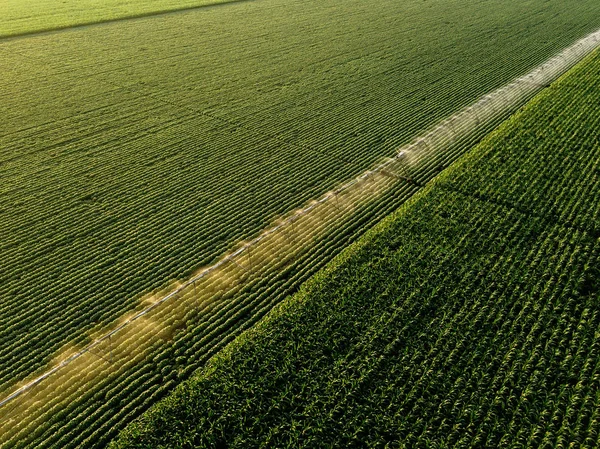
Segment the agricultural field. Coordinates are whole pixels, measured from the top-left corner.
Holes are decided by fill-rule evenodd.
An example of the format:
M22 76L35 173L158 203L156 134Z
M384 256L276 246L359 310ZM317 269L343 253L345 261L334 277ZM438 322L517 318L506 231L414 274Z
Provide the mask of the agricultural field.
M0 40L0 148L0 261L0 392L5 396L24 379L30 378L142 305L153 292L157 294L219 258L239 242L257 235L278 218L366 169L413 138L478 97L524 73L600 25L600 4L583 0L574 7L558 0L519 2L468 0L423 1L340 1L333 5L315 1L257 0ZM162 335L148 354L119 365L90 389L60 392L52 385L43 401L36 399L24 416L11 409L8 422L0 412L0 443L7 447L103 447L128 422L145 411L239 335L254 324L369 227L420 189L416 185L398 184L371 204L363 204L339 227L313 239L284 272L273 272L242 287L210 309L189 317L175 334ZM28 423L33 408L40 413Z
M90 24L136 17L140 17L174 11L197 8L225 3L235 0L95 0L3 0L0 6L0 38L12 36L18 36Z
M600 245L598 227L600 208L600 137L598 130L600 91L600 53L595 54L541 94L415 196L361 238L301 288L300 292L281 303L261 322L210 361L206 367L128 429L110 448L191 447L528 447L598 447L600 443L600 303Z

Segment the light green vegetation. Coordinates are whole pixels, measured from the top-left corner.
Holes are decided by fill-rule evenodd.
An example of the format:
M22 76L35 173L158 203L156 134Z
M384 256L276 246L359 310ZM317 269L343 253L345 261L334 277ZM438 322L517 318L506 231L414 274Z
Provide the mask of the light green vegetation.
M600 209L600 138L598 134L600 91L600 53L591 58L543 93L426 188L342 254L259 324L211 361L208 366L124 432L112 448L245 447L400 447L404 448L555 447L597 448L600 443L600 246L598 224Z
M0 37L14 36L67 28L75 26L149 15L165 12L196 8L211 5L225 3L235 0L75 0L1 0L0 5Z
M64 343L85 341L87 330L110 323L138 305L138 298L215 260L236 242L256 234L274 219L355 175L452 112L526 71L600 25L600 3L584 0L574 6L563 1L347 1L342 2L262 0L0 41L0 177L0 389L7 391L13 383L43 368ZM231 337L260 318L333 255L380 212L371 210L369 217L319 242L299 265L280 275L274 287L266 280L223 306L215 316L203 317L158 351L153 364L105 380L101 391L82 396L24 443L36 447L68 447L87 439L85 447L93 447L101 436L107 439L225 345ZM407 197L405 190L397 198L390 196L386 207Z

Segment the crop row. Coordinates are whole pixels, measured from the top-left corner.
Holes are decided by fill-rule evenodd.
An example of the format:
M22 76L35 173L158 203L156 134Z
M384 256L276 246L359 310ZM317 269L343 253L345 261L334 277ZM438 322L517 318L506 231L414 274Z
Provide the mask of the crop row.
M424 190L348 249L252 331L239 339L123 434L111 447L180 447L182 440L195 447L227 446L378 447L593 447L599 446L600 346L597 329L600 324L599 290L600 248L588 211L599 207L600 186L589 184L597 169L589 160L597 146L593 132L597 119L598 89L592 88L600 72L598 53L538 97ZM571 196L561 195L561 188L570 182ZM508 198L511 188L523 193ZM540 199L531 208L526 198Z
M227 2L229 0L172 0L167 2L155 0L147 1L135 1L124 4L118 1L111 0L100 3L92 1L61 1L49 0L39 1L7 0L3 5L2 16L0 20L0 38L11 37L67 28L77 26L127 18L143 16L190 8L194 8Z
M25 441L35 441L34 445L50 445L60 439L59 445L64 445L66 441L80 442L86 435L96 436L106 434L106 426L122 425L125 421L115 422L114 403L122 404L124 395L131 394L126 385L148 372L157 369L161 372L160 376L151 377L144 386L145 396L151 395L155 388L165 392L173 378L185 379L234 337L257 321L276 304L338 252L346 241L357 232L352 229L358 224L373 222L413 193L415 188L402 183L391 191L385 191L398 181L388 174L374 174L352 189L340 193L336 199L323 206L325 211L316 211L281 230L282 237L287 240L291 239L298 249L293 251L276 239L266 248L252 250L249 261L242 254L239 264L252 268L253 283L244 287L245 293L239 292L238 273L231 284L231 279L217 285L199 283L197 288L203 298L215 291L218 304L214 305L215 297L206 301L209 305L199 309L197 302L193 302L195 322L186 315L181 326L182 317L185 313L172 300L165 310L166 316L153 316L150 320L162 329L168 322L174 330L166 333L176 332L179 326L188 329L178 340L178 347L174 349L157 344L158 355L148 356L144 362L135 367L134 374L127 370L116 377L110 375L114 368L93 359L84 369L87 377L74 383L65 373L50 382L46 381L25 399L23 408L9 415L7 424L12 430L5 433L5 438L10 438L23 426L21 433L29 436ZM127 341L114 342L113 352L130 346L134 356L124 354L117 363L130 365L140 350L155 343L152 326L142 329ZM102 407L102 412L89 410L91 393L97 389L89 379L92 372L97 379L108 376L101 386L105 388L117 383L118 401L111 395L102 396L109 402ZM370 201L380 190L386 198L369 205L362 214L353 216L358 223L353 225L353 220L344 220L345 226L335 222L337 216L345 217L344 209L358 201ZM323 225L334 226L336 237L331 236L322 240L315 250L310 242ZM31 401L36 402L35 396L44 398L45 405L34 412L30 409ZM447 151L455 157L464 150L465 146L450 146ZM421 168L432 176L438 172L426 163ZM156 362L165 358L169 353L172 367ZM79 395L82 388L91 392L78 400L70 395ZM19 416L28 416L17 427L14 420ZM139 414L144 409L134 407L131 412ZM100 418L102 413L107 414L108 424ZM75 424L81 419L85 420L83 428ZM90 413L95 417L93 426L89 422ZM283 270L284 265L293 261L293 266ZM74 365L70 372L80 369L79 363ZM108 358L108 351L105 344L103 357ZM218 278L227 278L232 276L221 273ZM399 167L390 165L387 169L393 171ZM12 439L24 444L19 436ZM308 232L306 239L298 232ZM53 391L51 400L46 394ZM53 417L44 425L48 416ZM477 132L472 138L479 138ZM74 406L81 402L81 407Z
M224 285L200 284L196 287L206 299L213 291L223 306L216 309L212 303L215 299L210 299L208 307L197 309L198 303L194 302L195 311L201 318L192 331L188 329L190 325L186 318L182 326L182 312L177 304L167 303L166 316L152 316L153 326L142 330L129 339L135 344L125 342L121 338L111 342L110 358L117 349L131 346L134 356L121 356L118 363L131 363L139 352L155 343L154 326L163 330L160 339L165 339L165 335L177 331L181 326L189 330L180 340L180 347L172 356L176 361L177 378L184 379L235 336L247 328L248 323L254 323L284 297L285 292L290 292L298 285L298 281L272 282L271 277L277 273L281 273L283 266L298 255L287 247L281 248L281 243L276 239L271 245L260 250L253 248L248 260L243 259L239 264L253 267L252 277L262 285L257 293L249 285L244 288L250 290L244 295L239 293L236 281L227 280ZM282 230L286 239L292 238L295 246L307 248L303 251L310 250L312 235L319 232L319 227L326 225L339 227L335 222L340 213L344 216L343 207L359 201L368 201L380 191L384 192L397 180L392 172L400 170L402 175L405 167L392 164L387 166L386 173L375 173L354 188L340 193L334 201L330 201L329 210L333 204L334 212L325 210L325 214L317 209L302 219L308 223L295 223ZM72 412L56 411L66 404L73 404L74 400L69 396L73 391L89 390L93 391L95 387L85 384L90 382L90 376L100 378L105 377L105 371L112 372L113 368L101 363L95 367L88 361L90 365L85 367L86 376L76 390L74 388L68 374L62 373L50 382L44 380L44 385L36 388L36 392L30 395L45 398L46 407L39 407L35 414L29 409L32 398L25 398L25 404L20 411L11 413L13 421L18 414L28 416L21 424L33 422L26 429L30 442L42 433L44 416L52 416L48 425L59 426L58 417L68 416L68 421L73 422L77 421ZM434 142L450 161L469 146L470 141L457 140L456 134L450 136L442 135ZM300 274L295 274L295 278L305 279L339 250L335 245L327 250L328 256L321 254L321 263L313 259L301 261L306 265ZM415 169L421 171L419 178L428 179L438 172L438 161L434 158L425 157ZM396 205L414 189L409 188L407 193L390 197L385 193L388 202L394 200ZM476 124L465 121L452 127L458 131L464 127L473 130ZM160 367L163 376L151 377L156 386L165 382L164 367ZM477 139L486 128L480 128L475 133L461 132L471 139ZM307 227L309 240L299 238L299 227ZM12 421L8 421L13 430L4 435L9 438L20 428ZM88 424L89 419L85 419L85 431L81 435L91 433L95 427ZM370 214L376 213L379 218L383 212L370 206ZM137 371L142 370L142 376L149 369L147 364L142 364ZM118 388L119 395L131 394L127 388ZM77 362L72 368L66 367L67 373L81 368ZM96 425L101 427L101 435L106 424L99 419ZM38 426L36 432L29 431L32 425ZM105 346L103 357L108 358L108 351ZM135 378L131 376L125 380L125 385ZM48 391L52 391L52 400L46 396ZM62 384L72 384L67 390ZM143 387L151 391L150 384ZM219 341L219 345L213 345L214 340ZM394 203L387 203L388 210ZM378 201L379 208L385 203ZM94 412L93 416L97 417L100 412ZM88 413L81 413L83 419ZM452 142L445 141L449 136ZM219 274L225 278L229 275ZM287 268L284 272L289 276ZM111 423L116 419L113 415ZM64 438L72 439L72 435ZM89 400L89 394L84 397ZM256 271L260 265L260 272ZM222 295L226 295L225 302ZM111 398L110 403L115 404ZM168 318L172 316L180 318Z
M476 72L486 83L473 82L473 68L482 58L482 34L489 21L509 20L514 10L494 17L476 5L477 26L462 39L480 44L448 57L450 43L436 47L449 11L430 11L420 19L436 26L422 28L433 49L426 55L405 40L406 26L386 28L391 17L400 17L396 2L383 2L366 10L349 2L341 4L334 22L327 7L297 3L264 5L237 21L247 28L229 34L232 17L214 10L158 21L143 21L4 42L1 49L16 66L25 64L28 70L12 71L2 81L0 108L6 113L2 130L3 205L0 228L2 257L0 327L0 384L5 389L46 365L66 342L85 343L87 333L138 307L137 298L214 260L235 242L255 234L273 219L361 171L381 156L391 154L398 144L488 89L506 81L595 25L589 19L593 1L567 10L582 23L576 28L554 28L551 35L530 33L524 24L546 18L553 7L527 15L499 50L510 53L503 61L495 52ZM114 349L131 348L134 356L123 353L112 377L72 379L63 388L43 384L12 412L12 420L23 410L22 424L3 434L16 445L68 447L89 438L85 445L98 446L136 416L267 312L334 255L356 234L349 226L308 248L289 271L264 277L228 297L212 301L204 313L174 322L166 332L161 327L171 316L160 317L157 340L145 328ZM301 25L309 26L320 34L298 33L290 40L262 39L261 32L273 36ZM371 208L354 216L361 229L381 215L381 211ZM89 356L85 373L104 372L104 360ZM375 203L395 207L410 195L403 193ZM437 171L437 164L424 166L425 180ZM514 39L528 43L514 55ZM387 29L389 46L381 48L382 31ZM447 163L464 151L464 146L449 153ZM280 86L292 78L298 80L293 89ZM78 388L99 381L82 396ZM537 48L538 40L549 38L550 45ZM279 18L265 25L265 13ZM138 345L150 353L141 355L133 351ZM355 32L366 25L367 35ZM557 1L554 12L565 10ZM265 266L269 273L280 266ZM293 15L288 8L301 8Z
M28 416L18 427L11 421L7 422L12 428L4 437L12 438L18 430L36 445L66 444L69 440L74 446L87 437L108 436L107 429L115 429L133 415L142 411L147 404L141 397L130 396L133 405L127 406L128 413L114 415L115 404L124 404L127 395L140 394L138 389L131 390L127 385L142 383L144 395L157 399L154 388L164 393L174 384L173 379L185 379L227 343L257 321L288 293L330 259L342 247L323 239L318 252L313 252L310 241L322 226L344 229L341 238L347 240L348 228L352 229L352 220L344 220L345 227L335 221L345 216L344 209L359 201L364 201L383 193L386 198L367 207L358 221L373 221L410 194L414 187L398 195L397 188L387 191L396 181L394 172L404 175L407 167L401 164L390 164L385 173L377 172L352 188L341 193L322 210L316 209L309 215L281 230L281 235L263 248L255 248L240 256L236 266L252 271L250 283L238 284L244 273L219 273L217 280L199 282L193 289L192 309L181 310L178 299L172 300L165 310L150 317L152 325L135 330L133 337L113 339L108 349L105 342L102 356L106 359L129 347L133 355L125 354L115 359L131 368L115 375L113 367L95 359L85 362L86 378L74 381L72 373L81 367L77 364L29 394L20 410L11 417ZM452 160L485 132L485 127L468 132L485 123L462 119L466 114L460 114L446 125L455 131L447 134L442 131L434 131L435 140L431 140L446 161ZM439 161L435 154L424 154L410 172L426 181L437 174ZM98 410L90 410L90 398L98 398L97 388L106 402ZM136 355L150 345L154 350L141 364ZM47 403L34 413L30 408L37 395ZM174 334L179 335L176 348L166 346L161 340L170 340ZM297 257L294 267L302 267L289 278L292 267L284 268ZM94 386L94 378L107 378L99 387ZM85 397L78 400L74 398L82 390L87 390ZM293 249L280 239L293 240ZM489 113L483 109L477 117L486 117ZM116 383L117 387L106 392L106 387ZM15 441L25 444L21 437L13 437ZM318 255L305 258L303 252ZM82 419L84 430L76 424ZM198 291L204 300L197 301ZM401 191L409 186L400 184ZM158 341L156 328L161 330ZM51 400L46 394L53 391ZM71 424L65 427L63 419ZM181 292L183 297L192 293ZM182 327L186 332L177 334ZM309 232L303 239L303 232ZM153 377L148 374L157 371Z
M69 316L95 316L107 306L97 296L109 294L106 279L118 273L123 278L122 294L113 296L112 302L118 307L122 307L122 301L134 298L136 290L135 284L148 278L162 278L161 271L176 269L180 271L180 277L190 269L184 263L177 266L160 266L159 270L146 267L143 279L129 277L132 273L131 262L115 263L111 266L106 266L106 255L118 251L127 243L127 251L133 259L145 258L148 253L165 255L167 244L178 236L172 228L177 226L179 232L187 236L187 244L192 247L198 260L208 262L210 255L225 250L225 243L218 238L207 235L212 222L220 222L222 233L237 235L233 229L246 234L265 226L264 209L268 205L258 200L259 209L246 212L246 204L257 198L267 198L276 194L278 203L271 203L271 207L286 204L288 209L296 199L283 189L298 190L294 185L303 181L304 177L300 168L289 164L286 168L297 173L288 184L270 181L278 175L276 165L268 176L263 176L262 188L257 184L249 188L237 189L234 198L216 196L220 184L204 186L215 199L209 202L198 204L199 200L194 194L196 178L204 173L187 173L183 169L177 174L182 180L178 187L178 193L188 198L179 204L180 212L167 207L156 210L145 210L143 204L156 204L165 193L157 188L148 194L142 194L140 200L129 205L133 210L122 220L89 220L90 213L85 213L89 208L85 205L60 214L47 221L47 226L62 222L69 222L73 233L96 233L95 241L73 242L70 247L77 252L69 262L60 266L61 271L68 270L76 275L87 277L86 281L74 286L68 279L64 282L58 282L50 276L46 267L49 263L45 257L32 258L31 262L7 274L6 290L18 292L15 297L4 304L2 309L11 311L12 320L4 319L3 335L9 334L16 328L21 330L24 323L19 311L28 310L27 319L34 323L54 310L65 310L65 302L73 304L74 312L61 316L57 324L65 330L79 325ZM142 244L148 244L141 230L160 228L165 237L158 241L161 247L145 252L138 248ZM314 177L312 160L296 157L292 162L302 165L302 172ZM248 179L256 179L268 165L263 161L259 166L253 164L254 173L241 173ZM19 276L31 276L32 284L28 289L21 289ZM37 299L45 294L62 298L50 305ZM20 348L7 345L3 347L3 353L24 354ZM13 377L18 375L13 364L3 364ZM259 142L244 139L254 152ZM231 166L243 166L243 158L240 151L240 161L232 161ZM80 301L73 300L91 291L95 293ZM115 245L106 245L110 240L120 234ZM325 170L337 169L337 164L332 163ZM73 186L73 196L77 195L77 186ZM112 192L118 192L122 189L117 185ZM11 255L23 248L17 247L15 252L6 251ZM86 304L91 304L92 310L86 310ZM174 212L178 220L172 223ZM131 231L123 235L122 228ZM193 230L199 230L201 234L193 234ZM41 333L40 338L45 338L47 334ZM48 242L50 248L56 242ZM105 192L99 191L98 195L103 196ZM117 302L119 295L124 299ZM62 340L59 334L57 344ZM182 226L182 222L191 224ZM67 189L63 194L70 194Z
M95 363L99 370L110 374L97 384L86 385L88 393L83 397L76 381L68 395L55 394L61 402L42 408L41 421L35 422L22 430L22 435L29 435L27 439L16 438L22 444L28 443L38 447L75 447L83 438L91 436L96 439L114 426L111 435L129 419L141 413L148 405L142 398L153 397L156 401L155 391L167 391L174 386L173 379L184 379L233 338L258 320L278 302L328 260L350 239L395 206L399 197L407 196L406 186L400 185L386 193L384 199L368 206L352 219L344 220L351 225L340 234L337 224L331 234L320 238L314 245L307 245L307 238L312 241L315 228L311 223L306 223L306 238L291 229L278 237L291 240L302 252L283 253L287 261L280 261L281 254L267 247L265 251L280 254L276 258L265 258L267 264L261 264L260 252L254 255L259 260L251 267L264 273L251 274L250 282L244 280L245 273L233 266L235 272L217 279L228 278L231 285L223 291L234 299L205 300L206 305L184 316L187 332L175 334L175 341L159 344L147 355L142 363L129 360L136 358L126 355L119 360L117 373L110 375L115 368L92 357L85 371L93 371ZM143 344L149 329L142 329L141 333L130 336L130 343L122 343L119 350L127 350L128 345L134 353ZM135 398L144 404L124 417L115 417L115 408ZM64 388L64 378L59 378L31 394L47 400L46 392ZM141 377L146 379L140 397L134 396L126 386ZM198 290L202 295L215 289L199 282ZM179 312L176 304L169 304L164 313ZM152 322L169 322L168 317L153 317ZM161 376L145 378L144 373L158 371ZM239 262L249 269L248 263L243 256ZM335 206L327 205L334 214L339 212ZM104 399L98 411L97 397ZM40 412L39 404L37 412L28 409L30 416ZM281 263L291 264L282 272ZM102 351L106 357L109 351L106 345ZM44 437L34 442L41 432ZM3 432L5 437L11 436L10 432ZM94 420L87 419L90 415L94 416ZM32 433L31 427L39 430ZM99 380L104 377L96 373ZM55 416L47 422L48 416Z
M570 224L574 228L581 228L593 233L599 232L598 221L600 210L595 193L598 188L598 134L599 119L595 115L588 118L589 110L580 104L589 106L600 84L594 75L598 69L598 62L595 58L586 65L586 73L574 79L568 77L555 85L553 89L568 90L570 95L547 95L535 100L538 105L526 119L511 123L510 133L494 135L491 145L502 145L507 149L503 152L489 151L487 155L478 154L473 156L469 163L479 168L472 175L468 164L463 174L454 178L445 185L449 188L497 202L511 202L521 209L536 215L552 215L555 220ZM534 170L535 166L560 165L560 171ZM510 182L521 173L528 173L527 183ZM583 123L580 127L570 126L565 131L565 119L574 124ZM544 123L543 134L534 127L535 123ZM573 110L567 120L564 115L564 110ZM523 148L533 148L527 154L523 154ZM573 144L563 144L572 140Z
M515 12L503 7L493 13L479 4L423 12L415 2L385 2L367 7L349 2L337 4L335 14L317 2L266 3L247 8L227 8L90 28L2 42L2 64L6 74L1 81L0 104L2 115L0 170L3 178L0 229L1 242L0 383L3 389L45 366L65 342L84 341L85 333L136 307L136 298L189 275L196 268L214 260L235 242L255 234L276 217L361 171L418 132L490 89L517 75L593 27L595 2L585 2L573 9L557 2L523 12L515 23ZM561 27L559 19L549 35L536 25L558 12L577 18L575 27ZM445 22L471 17L473 28L461 27L452 43L439 38L449 27ZM494 51L483 57L489 43L485 31L491 23L502 24L506 42L493 38ZM407 37L429 43L426 50L409 42ZM287 32L304 26L312 32ZM399 17L411 19L392 25Z

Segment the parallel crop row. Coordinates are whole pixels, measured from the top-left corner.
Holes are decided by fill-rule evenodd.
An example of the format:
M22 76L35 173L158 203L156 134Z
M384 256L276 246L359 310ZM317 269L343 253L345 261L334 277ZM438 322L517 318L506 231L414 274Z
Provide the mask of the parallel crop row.
M287 295L334 256L361 231L393 209L416 191L418 187L399 180L395 172L403 173L403 164L389 164L384 172L376 172L343 190L332 199L287 225L263 243L253 246L236 258L235 264L187 289L147 318L114 336L110 342L94 348L93 354L66 367L9 406L14 408L4 416L3 441L18 442L18 446L32 444L37 447L75 447L84 440L86 445L103 445L126 422L142 412L161 395L167 392L179 381L184 380L234 338L259 320ZM473 139L478 139L485 129L477 129L464 140L439 145L450 160L460 155ZM437 173L438 161L434 158L421 160L419 179L427 179ZM118 407L126 403L128 398L131 402L117 414ZM140 385L139 389L131 389L130 385ZM102 405L98 405L98 398L103 398Z
M136 21L1 42L3 77L0 90L1 129L0 252L3 264L0 274L0 385L2 389L45 366L66 342L83 341L86 331L106 324L137 305L137 297L188 276L197 267L210 263L234 243L256 233L277 217L365 169L415 134L490 89L506 82L595 26L597 3L589 1L571 8L558 1L525 9L518 15L510 7L458 2L451 8L439 5L424 13L419 2L384 2L367 6L343 1L333 11L318 2L270 2ZM453 30L454 42L440 39L454 23L467 20L473 26ZM492 23L503 30L491 40L486 31ZM429 44L415 47L411 39ZM305 27L311 32L287 32Z
M522 210L535 215L544 216L567 224L575 229L583 229L595 235L600 235L600 205L597 200L596 193L600 187L600 137L597 131L600 125L600 117L596 114L590 115L600 83L600 79L596 76L600 63L597 58L588 63L586 67L587 74L565 79L551 90L569 91L568 95L559 94L542 96L534 101L536 107L523 119L515 117L508 132L494 135L488 145L488 152L473 154L465 165L463 173L444 183L446 187L489 201L512 204ZM505 150L501 152L493 151L494 146L502 146ZM560 167L553 171L545 170L546 165ZM476 171L469 170L471 166L478 166ZM523 148L531 149L523 155ZM526 182L512 182L523 178ZM564 110L572 111L565 117Z
M367 5L345 0L331 8L318 1L279 2L275 0L122 23L1 42L0 127L0 259L0 390L8 394L16 383L69 353L73 348L89 343L89 334L144 306L144 295L190 275L199 267L213 262L236 242L255 235L277 217L369 167L383 156L391 156L399 145L485 92L507 82L595 27L600 5L586 0L574 8L554 0L524 7L457 1L423 10L421 1L385 1ZM327 235L319 226L308 227L289 260L265 259L260 276L247 279L232 265L224 289L216 282L202 288L202 295L215 294L194 308L189 290L183 300L190 312L165 307L113 346L105 345L81 361L81 375L38 386L6 415L0 436L8 447L101 447L130 421L184 380L235 337L253 325L387 211L403 203L416 189L392 178L374 181L391 189L372 204L359 203L349 218L345 215ZM426 181L465 150L466 145L455 147L440 161L423 163L421 177ZM485 31L493 26L501 30L492 37ZM336 214L333 204L326 214Z
M383 216L415 190L398 183L378 201L370 203L338 224L328 233L309 244L316 227L308 222L305 231L300 232L301 223L279 235L277 240L291 238L291 244L301 250L286 255L271 249L278 256L266 260L266 265L259 254L255 254L258 260L250 266L243 256L238 263L253 272L248 274L234 266L217 278L231 285L215 289L210 284L199 283L198 290L203 298L206 292L214 291L218 296L202 302L199 308L192 298L192 306L183 319L185 333L175 325L171 335L160 334L142 360L135 356L136 351L144 345L144 339L163 328L160 323L169 322L169 314L177 315L177 304L168 304L168 308L149 319L158 325L157 329L143 327L130 337L131 342L119 342L114 348L116 363L111 365L95 357L87 357L83 369L87 374L97 369L96 380L86 382L82 379L51 379L19 401L17 407L25 407L4 417L8 419L28 416L20 425L8 423L2 427L4 436L21 445L31 445L37 447L75 447L87 438L86 446L101 447L126 423L171 389L177 382L187 378L232 339L256 322L276 304L297 287L365 228ZM110 347L106 344L96 351L105 358L109 357ZM32 402L38 397L47 403L31 410ZM326 208L337 214L337 206L330 205ZM87 392L83 397L77 385L82 385ZM129 387L141 383L142 387L139 391ZM47 391L54 391L53 398L46 395ZM28 426L22 425L38 415ZM117 350L125 352L121 357L116 355ZM63 395L59 391L64 388L68 390ZM288 265L282 270L281 263ZM123 410L124 404L130 404Z
M195 447L301 446L364 447L595 447L599 445L600 349L600 307L598 303L600 263L600 249L593 213L600 205L600 186L596 185L597 119L598 89L593 89L600 73L600 56L596 54L518 113L430 186L386 219L321 272L251 332L242 337L140 421L131 426L112 446L116 448L181 447L183 441ZM561 192L569 184L569 196Z
M99 2L88 0L81 1L71 0L67 1L47 0L38 1L24 0L5 0L2 5L0 20L0 38L31 34L114 20L151 15L191 8L195 8L227 2L231 0L158 0L130 1L106 0Z
M388 161L385 170L375 171L358 183L352 183L327 202L301 216L261 243L253 246L236 258L232 265L186 289L159 309L95 347L88 353L7 406L12 409L4 416L3 440L16 443L20 446L32 444L37 447L75 447L82 442L87 446L105 444L124 423L142 412L179 381L184 380L234 338L259 320L287 295L334 256L363 229L396 207L419 188L397 176L406 175L407 166L403 163ZM452 161L501 118L492 116L477 125L470 120L450 126L458 132L465 127L463 138L443 132L433 140L444 161ZM440 157L426 154L411 169L411 174L425 182L439 172ZM322 237L325 229L330 229L329 233ZM480 111L482 118L488 113Z

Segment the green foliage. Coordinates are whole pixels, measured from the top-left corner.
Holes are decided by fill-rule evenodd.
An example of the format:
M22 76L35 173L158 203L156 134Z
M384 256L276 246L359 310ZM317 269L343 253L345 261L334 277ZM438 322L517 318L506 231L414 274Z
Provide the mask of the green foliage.
M70 27L151 15L167 12L198 8L205 6L231 2L239 0L97 0L3 0L0 6L0 38L4 37L24 35L47 31L62 29Z
M581 0L576 7L561 0L519 2L388 0L373 2L346 0L336 2L264 0L0 41L0 148L0 260L0 387L3 391L26 376L44 368L65 342L82 342L90 329L109 323L138 306L138 298L215 260L235 243L257 234L272 220L365 169L403 143L485 93L522 74L568 44L599 26L600 6L596 0ZM92 392L56 407L62 411L19 443L33 447L101 447L122 428L263 316L386 211L401 204L414 190L397 188L381 202L359 212L345 226L314 245L292 268L249 286L232 301L224 301L204 316L191 317L187 329L138 366L121 366ZM137 378L144 379L144 386L124 387Z
M125 431L111 448L206 447L436 447L598 447L600 383L600 307L596 277L600 266L600 250L595 215L600 206L600 185L596 182L600 148L597 131L600 67L598 53L533 101L426 189L368 233L259 324L211 361L206 368Z
M440 2L423 9L422 2L383 1L371 5L349 0L335 4L336 15L321 2L251 3L159 18L150 18L2 42L0 166L2 170L0 217L0 305L0 386L6 386L44 366L65 342L81 339L86 330L110 321L138 305L135 298L182 278L221 255L229 246L262 230L273 219L360 172L426 127L548 57L552 52L598 25L600 3L584 0L575 9L558 0L511 7L480 1Z

